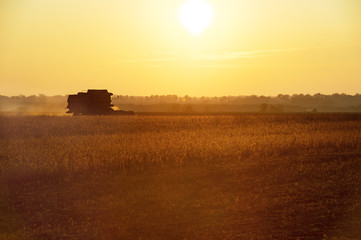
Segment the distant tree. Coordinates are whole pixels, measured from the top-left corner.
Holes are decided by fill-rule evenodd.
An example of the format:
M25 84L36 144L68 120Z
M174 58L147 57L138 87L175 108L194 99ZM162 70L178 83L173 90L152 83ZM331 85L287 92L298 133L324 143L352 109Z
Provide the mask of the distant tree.
M268 104L264 103L260 105L259 111L262 113L266 113L267 112L269 107Z
M318 113L318 112L317 108L315 108L311 110L311 113Z
M283 106L281 105L270 105L269 108L269 112L275 113L279 113L283 112Z
M187 104L185 107L185 112L186 112L188 113L193 112L193 108L192 108L191 104Z
M180 110L180 104L176 103L172 104L171 103L171 108L170 106L171 112L179 112Z

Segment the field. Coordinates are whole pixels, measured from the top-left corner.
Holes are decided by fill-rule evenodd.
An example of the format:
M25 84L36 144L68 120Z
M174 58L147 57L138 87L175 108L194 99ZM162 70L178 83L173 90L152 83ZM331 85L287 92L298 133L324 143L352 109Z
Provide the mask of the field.
M239 115L195 115L173 116L141 115L121 117L111 116L0 116L0 239L361 239L361 114L249 114Z

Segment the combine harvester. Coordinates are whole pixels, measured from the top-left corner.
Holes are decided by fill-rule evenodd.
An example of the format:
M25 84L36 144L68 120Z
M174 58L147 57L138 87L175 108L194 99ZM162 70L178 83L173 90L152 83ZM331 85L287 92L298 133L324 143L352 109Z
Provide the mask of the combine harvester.
M114 95L106 90L98 90L90 89L86 92L80 92L75 95L69 95L68 100L68 106L65 108L70 109L66 112L75 115L134 115L134 111L113 110L114 105L111 102L111 96Z

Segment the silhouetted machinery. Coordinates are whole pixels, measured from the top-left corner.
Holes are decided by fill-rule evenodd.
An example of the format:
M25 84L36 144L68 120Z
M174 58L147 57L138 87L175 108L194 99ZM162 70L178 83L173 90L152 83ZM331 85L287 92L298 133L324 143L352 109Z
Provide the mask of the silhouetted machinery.
M75 115L134 115L134 111L113 110L114 105L111 102L111 96L114 95L106 90L100 90L90 89L86 92L80 92L75 95L69 95L68 100L67 113L72 113Z

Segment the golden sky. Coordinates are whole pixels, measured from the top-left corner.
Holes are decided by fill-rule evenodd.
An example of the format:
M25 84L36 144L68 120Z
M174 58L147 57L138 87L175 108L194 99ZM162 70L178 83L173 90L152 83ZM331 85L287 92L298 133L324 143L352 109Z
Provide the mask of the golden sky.
M202 33L196 36L190 33L179 20L181 5L190 0L6 0L0 0L0 95L35 94L43 93L48 95L73 93L90 88L105 88L116 94L129 95L157 95L170 94L200 96L246 95L269 95L301 93L344 93L353 94L361 92L361 0L205 0L213 9L213 21Z

